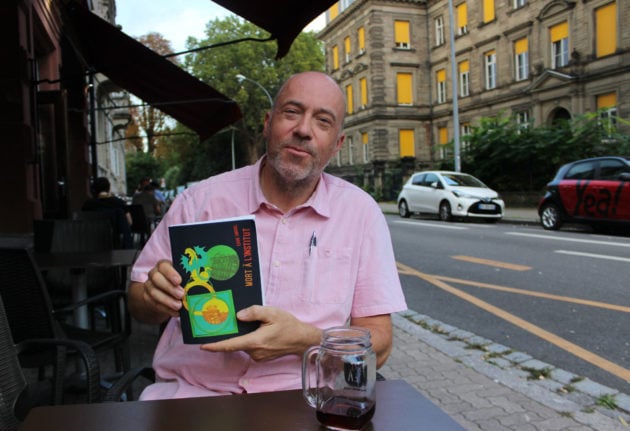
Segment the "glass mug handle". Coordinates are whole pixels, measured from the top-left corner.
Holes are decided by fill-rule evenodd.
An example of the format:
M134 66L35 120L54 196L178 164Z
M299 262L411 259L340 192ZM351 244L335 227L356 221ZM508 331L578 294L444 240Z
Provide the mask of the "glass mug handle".
M311 385L310 377L312 373L309 371L311 370L312 358L313 355L319 353L320 346L316 345L317 346L312 346L304 352L302 364L302 382L303 396L307 403L312 407L317 407L317 385L314 390Z

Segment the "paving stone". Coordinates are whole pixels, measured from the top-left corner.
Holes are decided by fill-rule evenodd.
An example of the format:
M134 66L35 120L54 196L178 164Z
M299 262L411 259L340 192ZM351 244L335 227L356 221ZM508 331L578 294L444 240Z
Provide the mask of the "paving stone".
M585 379L574 384L576 389L597 398L604 395L615 394L619 392L616 390L600 384L589 379Z
M533 358L531 356L527 354L522 352L517 351L509 354L505 356L505 358L513 362L518 364L529 360Z

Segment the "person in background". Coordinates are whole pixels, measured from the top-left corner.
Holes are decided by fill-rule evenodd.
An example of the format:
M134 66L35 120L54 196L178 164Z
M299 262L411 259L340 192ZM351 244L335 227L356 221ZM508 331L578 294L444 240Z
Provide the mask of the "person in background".
M120 245L123 248L132 248L132 239L130 227L132 223L132 219L130 214L128 205L122 199L111 194L111 185L108 179L104 177L99 177L94 180L92 187L92 198L85 201L82 207L82 211L106 211L110 213L113 229L115 234L120 236Z
M264 125L267 153L253 165L208 178L179 194L142 251L132 270L129 291L129 310L141 322L160 324L167 322L155 352L153 364L157 380L140 394L143 400L296 389L301 387L301 355L310 346L319 344L322 330L332 326L351 325L367 328L370 332L379 367L385 362L392 348L391 313L407 309L397 270L389 231L384 215L372 197L354 185L323 172L326 165L339 151L345 139L342 129L345 111L345 95L332 78L320 72L306 72L292 76L281 88L270 112L266 113ZM182 280L170 261L168 225L247 215L255 215L266 305L241 309L236 315L240 321L261 321L259 329L248 334L200 346L183 344L178 314L184 293Z
M153 230L162 213L162 202L158 200L155 194L155 186L150 181L140 193L136 193L132 198L132 205L142 205L146 219Z

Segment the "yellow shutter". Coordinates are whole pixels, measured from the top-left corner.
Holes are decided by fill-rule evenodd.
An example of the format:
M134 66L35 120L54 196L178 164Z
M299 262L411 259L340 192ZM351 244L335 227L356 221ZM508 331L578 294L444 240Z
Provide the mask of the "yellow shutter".
M346 37L344 40L345 49L345 53L346 55L350 55L351 53L351 44L350 37Z
M366 78L361 78L360 81L360 99L361 106L367 106L368 102L367 91L367 82Z
M364 52L365 50L365 31L364 27L360 27L358 30L358 44L359 52Z
M485 57L487 58L488 57L496 55L496 50L490 50L485 53Z
M484 6L483 12L484 16L483 19L485 23L492 22L495 18L495 9L494 0L484 0L483 8Z
M439 69L436 74L437 82L442 82L446 81L446 74L445 69Z
M463 4L458 5L456 9L457 11L457 26L458 28L462 28L467 26L467 8L466 3L461 3Z
M352 85L347 85L346 88L346 96L347 102L346 100L347 109L347 113L352 115L353 111L353 90Z
M336 45L332 47L333 65L333 70L335 70L339 69L339 53L338 46Z
M550 34L551 42L555 42L568 38L568 24L567 22L563 22L550 28Z
M401 21L395 20L395 43L397 47L409 47L410 38L409 35L409 21Z
M397 73L397 100L398 104L409 105L413 104L412 91L412 75L408 73Z
M339 14L339 2L336 3L330 7L329 12L329 20L331 21L336 18Z
M525 37L518 40L514 43L514 48L516 56L517 55L527 52L528 52L528 41L527 37Z
M365 133L365 132L361 134L361 139L363 144L367 145L369 142L369 137L368 133Z
M446 145L448 142L448 129L445 127L440 127L439 130L439 143L442 145Z
M415 157L414 133L414 129L401 129L399 132L400 157Z
M601 109L614 107L617 105L616 98L616 94L614 93L608 93L610 94L606 94L597 96L597 109Z
M596 56L599 57L612 54L616 51L617 45L617 22L616 3L613 2L596 10Z
M460 73L464 73L469 71L469 62L470 61L466 60L459 63L459 71Z

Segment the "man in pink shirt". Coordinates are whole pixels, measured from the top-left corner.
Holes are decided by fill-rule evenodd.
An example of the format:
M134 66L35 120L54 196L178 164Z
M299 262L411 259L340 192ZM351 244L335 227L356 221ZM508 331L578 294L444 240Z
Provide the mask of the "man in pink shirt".
M301 356L308 347L319 344L322 329L342 325L362 326L370 330L378 367L383 364L391 351L392 329L390 314L407 308L398 277L388 226L378 204L358 187L323 172L325 166L340 149L345 138L342 131L345 109L344 94L333 79L320 72L307 72L291 76L280 90L272 109L265 117L264 132L268 151L256 164L208 178L179 195L143 250L132 270L129 291L129 309L137 320L152 323L168 323L156 349L153 365L158 379L143 392L141 399L188 397L301 388ZM183 344L178 315L184 293L180 277L170 262L169 225L246 215L255 214L266 305L241 309L236 316L243 321L261 321L261 327L250 334L200 346Z

